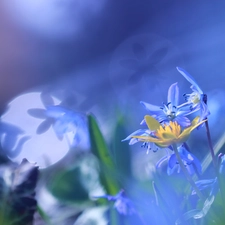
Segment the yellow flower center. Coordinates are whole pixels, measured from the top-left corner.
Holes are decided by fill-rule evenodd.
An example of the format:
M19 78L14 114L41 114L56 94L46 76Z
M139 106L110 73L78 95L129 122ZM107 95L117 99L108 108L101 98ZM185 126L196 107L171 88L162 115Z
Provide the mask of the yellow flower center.
M159 129L156 130L155 135L157 137L160 139L177 139L181 133L181 129L180 125L176 122L174 122L170 121L168 125L160 126Z
M155 137L151 136L132 136L132 138L136 138L141 141L146 142L150 142L154 143L158 146L162 147L163 148L167 147L175 143L181 143L185 142L188 138L191 132L201 124L205 122L206 120L199 122L199 117L197 117L193 120L191 125L185 129L181 130L181 126L176 122L170 121L169 124L165 124L163 125L158 122L154 117L147 115L146 114L145 119L145 120L150 131L155 131L154 134Z

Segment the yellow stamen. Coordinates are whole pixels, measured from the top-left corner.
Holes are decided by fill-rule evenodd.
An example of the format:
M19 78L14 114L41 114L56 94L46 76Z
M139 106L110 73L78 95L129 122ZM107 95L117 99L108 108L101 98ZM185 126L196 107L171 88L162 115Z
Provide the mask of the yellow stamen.
M141 141L146 142L152 142L161 147L167 147L175 143L182 143L186 141L193 130L201 124L205 122L206 120L199 122L198 123L199 117L196 117L192 122L191 126L190 126L182 131L181 130L181 126L176 122L174 122L170 121L169 124L166 124L163 126L154 118L150 116L146 115L148 116L145 116L145 120L148 126L148 128L152 131L154 127L155 132L155 134L154 132L155 137L148 136L142 137L144 136L133 136L133 138L137 138Z

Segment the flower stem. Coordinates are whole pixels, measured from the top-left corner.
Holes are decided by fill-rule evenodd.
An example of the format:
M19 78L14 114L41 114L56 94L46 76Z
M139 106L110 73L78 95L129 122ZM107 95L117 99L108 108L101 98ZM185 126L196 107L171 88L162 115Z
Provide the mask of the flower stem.
M207 119L205 122L207 137L209 145L210 151L212 157L212 161L214 166L217 172L218 167L217 169L217 163L215 158L215 154L214 151L211 137L210 132L208 121ZM207 96L205 93L203 97L203 101L207 106Z
M205 122L207 137L209 145L210 151L212 157L212 161L214 166L216 169L217 171L217 165L216 161L213 147L211 138L210 131L208 123L208 120L205 121Z
M179 164L188 181L192 187L195 191L197 195L198 195L200 199L204 200L204 196L203 195L198 188L190 175L187 170L183 163L183 162L178 151L177 146L178 145L174 144L172 146Z

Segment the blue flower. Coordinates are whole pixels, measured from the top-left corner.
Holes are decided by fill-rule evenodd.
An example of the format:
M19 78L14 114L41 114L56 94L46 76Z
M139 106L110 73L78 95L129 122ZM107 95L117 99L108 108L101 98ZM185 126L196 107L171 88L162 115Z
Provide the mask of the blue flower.
M214 196L219 192L219 189L218 178L216 177L212 179L202 180L200 180L195 182L197 186L200 190L204 190L206 189L210 190L209 195L209 197ZM225 155L221 154L220 156L219 154L220 164L219 171L219 175L220 175L224 176L225 172ZM192 190L192 194L195 194L194 190L193 192Z
M167 104L163 104L163 107L157 106L141 101L140 103L149 111L151 116L153 117L161 123L164 122L175 121L179 124L184 127L190 126L191 122L190 121L186 116L193 112L188 107L186 108L178 105L179 99L179 89L177 83L174 83L169 87L167 100ZM142 124L144 123L144 119L141 123Z
M73 133L73 138L72 143L70 143L71 146L75 146L82 141L87 142L87 130L86 117L84 114L67 109L64 107L60 105L44 104L44 102L42 103L45 105L45 109L38 108L30 109L29 108L28 113L32 116L40 119L44 119L44 121L38 126L37 130L37 134L41 134L45 132L52 126L58 139L62 140L65 135L69 133Z
M142 142L142 147L146 147L147 149L147 154L148 154L150 150L154 150L152 151L155 152L160 148L157 146L152 142L144 142L140 140L142 139L137 138L133 138L133 136L153 136L154 132L149 130L150 129L140 129L130 134L129 136L122 140L122 141L126 141L130 140L129 143L129 145L132 145L138 142Z
M220 190L218 179L216 176L215 178L211 179L200 180L195 182L196 185L200 191L207 190L209 194L204 203L202 209L197 209L191 210L183 214L182 218L186 220L191 219L189 218L199 219L203 217L207 214L211 207L211 206L213 203L216 196ZM224 171L225 163L225 155L219 156L220 160L221 159L219 171L219 175L223 175L219 178L225 179L222 177L224 177L225 169ZM176 224L180 224L181 222L181 220L179 218L176 222ZM197 193L193 190L192 195Z
M120 214L125 215L130 215L136 213L135 209L134 208L133 204L130 199L128 199L125 195L124 190L121 190L117 195L113 196L109 195L105 195L97 197L93 197L96 198L105 198L109 201L113 201L114 203L114 207Z
M25 142L30 139L30 136L24 135L24 131L18 127L14 125L8 123L2 122L0 122L0 133L1 145L3 153L7 155L8 157L13 158L17 157L21 152L22 150L22 148Z
M216 195L219 190L218 181L217 177L213 179L201 180L195 182L196 184L196 185L200 191L207 189L210 190L209 195L209 197L214 196ZM196 194L196 193L193 189L192 194Z
M184 96L186 100L186 103L183 104L183 108L185 105L190 107L193 112L196 111L200 110L200 117L199 121L201 121L205 119L209 114L210 116L210 111L209 111L207 106L205 102L206 95L204 94L202 90L199 86L195 80L188 72L183 69L179 67L177 67L178 72L180 72L184 77L184 78L192 84L190 88L191 88L193 92L190 94L185 94Z
M192 175L196 173L200 174L202 173L202 169L200 161L198 160L196 156L195 156L187 150L187 144L182 144L182 145L178 147L178 151L182 160L188 171L190 175ZM178 162L177 161L176 155L173 153L172 154L168 153L169 154L163 157L157 162L156 167L157 168L159 168L162 164L163 163L168 160L167 170L167 174L170 175L176 170L179 174L180 170L180 166Z

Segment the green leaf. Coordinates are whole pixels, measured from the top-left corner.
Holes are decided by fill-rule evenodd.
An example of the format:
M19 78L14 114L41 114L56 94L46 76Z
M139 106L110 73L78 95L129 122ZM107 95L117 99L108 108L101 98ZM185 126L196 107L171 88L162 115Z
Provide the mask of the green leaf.
M101 183L104 187L107 193L111 195L115 195L119 190L119 186L116 179L116 169L114 164L111 158L110 153L107 146L99 127L93 115L88 115L88 121L90 140L92 153L97 157L100 163L100 177Z
M120 117L115 127L112 141L111 146L112 144L112 153L113 159L116 165L117 169L118 172L119 170L120 177L131 177L132 174L131 169L131 154L129 146L127 142L121 142L122 139L127 136L125 126L125 122L123 118L121 117Z
M57 167L53 166L50 171L42 171L46 174L44 176L48 177L51 176L51 180L46 183L48 190L57 198L64 202L77 203L81 205L82 202L86 204L92 191L94 191L100 187L99 182L99 167L96 158L92 154L88 153L76 154L75 156L71 150L69 154L65 160L61 162ZM72 161L68 163L68 157Z
M82 173L79 167L76 167L76 168L65 170L57 174L50 185L50 189L52 194L59 199L63 201L74 202L80 202L87 201L89 198L88 192L84 185L82 181Z

